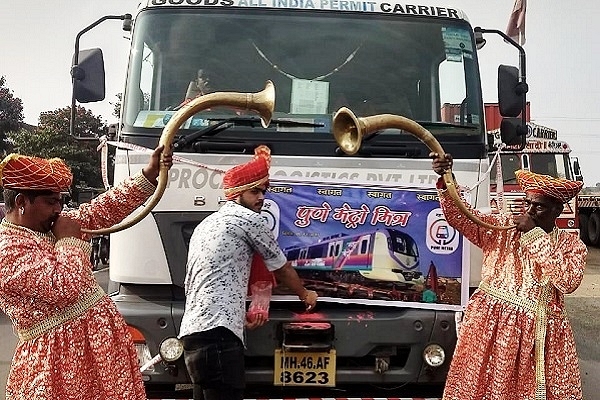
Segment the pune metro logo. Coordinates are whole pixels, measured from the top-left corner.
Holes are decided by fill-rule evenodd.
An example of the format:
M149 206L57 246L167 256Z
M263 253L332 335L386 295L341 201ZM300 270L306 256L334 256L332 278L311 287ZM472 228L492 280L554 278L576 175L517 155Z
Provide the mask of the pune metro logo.
M277 203L270 199L265 199L261 211L261 216L264 220L269 229L273 232L275 238L277 239L279 234L280 211Z
M459 243L459 235L457 230L448 224L440 207L430 212L427 217L427 225L426 244L432 253L441 254L450 254L457 250Z

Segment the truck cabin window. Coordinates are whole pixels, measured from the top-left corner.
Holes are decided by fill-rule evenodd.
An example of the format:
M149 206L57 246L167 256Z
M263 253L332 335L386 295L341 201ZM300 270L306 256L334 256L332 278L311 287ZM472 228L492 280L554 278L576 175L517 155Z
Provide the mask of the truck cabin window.
M415 22L403 17L386 15L359 16L341 13L316 15L304 12L270 14L269 10L246 10L242 13L203 8L200 12L196 10L158 12L149 10L141 13L136 22L125 98L124 121L126 129L162 128L169 117L187 101L201 94L227 91L252 93L262 90L267 80L273 80L276 90L275 117L306 116L321 116L329 118L342 106L348 107L358 116L391 113L434 125L427 128L434 131L437 124L444 125L443 133L449 135L482 137L482 117L480 85L470 27L464 21L444 19ZM246 115L245 111L216 108L200 112L201 116ZM192 128L190 120L182 129Z

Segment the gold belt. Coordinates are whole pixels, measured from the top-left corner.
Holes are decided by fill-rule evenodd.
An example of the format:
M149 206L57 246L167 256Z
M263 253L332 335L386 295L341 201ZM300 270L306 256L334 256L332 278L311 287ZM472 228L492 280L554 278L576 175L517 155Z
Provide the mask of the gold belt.
M493 287L485 282L480 282L479 289L490 296L514 305L527 311L533 312L535 316L535 363L536 383L535 400L546 400L545 365L544 351L547 325L548 308L547 307L551 293L551 284L542 285L539 298L537 302L529 299L523 298L505 290Z
M59 314L50 317L36 324L29 328L17 331L18 338L22 341L28 341L34 339L47 332L61 325L66 322L75 318L81 315L100 300L105 294L104 290L99 286L97 286L94 291L82 298Z

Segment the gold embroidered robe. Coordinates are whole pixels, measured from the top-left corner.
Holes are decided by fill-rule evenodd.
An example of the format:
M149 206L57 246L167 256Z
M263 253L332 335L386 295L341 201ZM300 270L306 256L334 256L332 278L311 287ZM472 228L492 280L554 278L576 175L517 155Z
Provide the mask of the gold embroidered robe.
M33 328L65 314L67 310L99 290L92 272L89 242L72 238L57 240L51 233L43 234L3 221L0 225L0 309L12 319L14 330L21 333L25 340L20 340L14 354L6 388L6 400L117 400L146 400L136 352L125 322L110 298L100 290L99 300L82 313L32 339L26 340ZM68 211L68 215L81 223L82 227L93 229L110 226L125 218L153 193L155 187L139 174L133 179L129 179L76 210Z
M581 283L586 262L587 249L576 233L556 229L549 235L539 228L523 234L513 229L506 231L481 228L462 214L444 190L440 190L440 203L448 222L474 244L483 249L482 284L469 300L464 316L444 392L443 400L582 400L578 361L572 329L564 310L564 294L573 292ZM496 226L514 224L510 214L484 214L474 211L484 221Z

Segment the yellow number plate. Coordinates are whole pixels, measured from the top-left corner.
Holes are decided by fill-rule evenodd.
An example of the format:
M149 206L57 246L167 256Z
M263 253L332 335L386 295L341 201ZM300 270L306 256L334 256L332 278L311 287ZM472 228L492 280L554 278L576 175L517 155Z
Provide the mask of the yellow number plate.
M327 352L293 352L276 349L275 352L274 381L274 385L283 386L312 386L331 387L335 386L336 364L336 351L333 349Z

